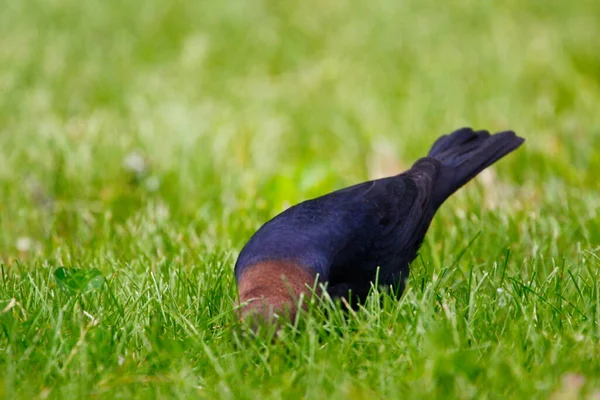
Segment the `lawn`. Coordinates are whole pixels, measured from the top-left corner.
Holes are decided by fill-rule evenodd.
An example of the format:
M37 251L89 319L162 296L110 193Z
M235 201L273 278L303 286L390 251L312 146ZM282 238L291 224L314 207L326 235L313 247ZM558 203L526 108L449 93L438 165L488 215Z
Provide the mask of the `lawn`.
M600 396L600 51L600 1L411 1L182 1L2 0L0 22L0 398L238 398L243 399L568 398ZM375 291L363 309L344 318L332 304L314 305L295 326L286 326L277 340L267 333L252 335L235 320L233 264L243 244L263 222L294 203L358 182L401 172L425 153L437 136L464 125L493 130L513 129L527 140L523 147L496 164L446 202L434 220L400 302ZM74 271L102 274L86 286L64 278Z

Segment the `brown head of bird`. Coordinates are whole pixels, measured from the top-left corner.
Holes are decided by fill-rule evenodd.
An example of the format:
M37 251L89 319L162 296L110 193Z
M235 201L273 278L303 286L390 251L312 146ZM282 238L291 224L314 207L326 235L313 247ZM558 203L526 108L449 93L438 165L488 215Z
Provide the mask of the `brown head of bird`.
M291 262L274 261L272 262L264 262L251 266L244 270L240 277L238 285L239 295L239 313L242 320L251 321L254 326L261 322L272 323L282 318L288 321L295 321L299 304L306 306L308 297L314 293L313 289L317 274L306 268Z

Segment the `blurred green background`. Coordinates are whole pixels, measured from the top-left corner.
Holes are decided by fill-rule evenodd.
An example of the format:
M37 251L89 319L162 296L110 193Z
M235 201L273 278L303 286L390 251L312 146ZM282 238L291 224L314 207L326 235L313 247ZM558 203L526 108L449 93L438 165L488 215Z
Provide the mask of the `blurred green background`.
M540 1L506 2L501 5L470 1L366 2L322 1L293 4L274 1L191 2L4 1L0 30L0 174L2 206L2 252L14 246L15 234L37 237L48 234L48 216L35 205L37 197L64 203L66 213L79 206L88 211L109 210L125 219L132 216L147 197L164 199L172 212L194 213L203 208L216 220L224 207L230 210L275 207L370 177L396 173L424 154L436 136L464 125L493 130L513 129L528 139L527 147L496 172L503 178L538 187L553 178L574 187L600 188L595 172L600 164L599 81L600 62L597 43L600 16L593 0L570 3ZM132 152L142 153L160 184L154 193L133 192L124 182L123 160ZM66 227L59 237L85 239L89 237L65 219Z
M484 233L467 257L481 263L495 261L509 248L520 263L532 261L528 269L511 268L525 279L533 273L546 277L560 260L578 264L584 254L599 254L600 161L600 3L591 0L482 2L470 0L434 1L232 1L0 0L0 260L5 284L2 301L15 298L35 312L43 303L21 301L36 290L55 290L50 273L59 265L95 266L108 275L121 271L139 279L166 262L171 269L209 275L218 266L218 304L207 308L207 318L232 311L235 288L231 273L237 252L260 223L292 204L359 181L399 173L425 154L436 137L465 125L495 131L512 129L528 140L523 148L508 157L450 200L435 220L423 252L427 273L443 266L480 231ZM4 358L16 378L32 366ZM25 334L18 325L9 325L3 340ZM39 388L56 381L48 371L39 373ZM14 295L10 292L28 279L39 284ZM9 379L6 388L20 387Z

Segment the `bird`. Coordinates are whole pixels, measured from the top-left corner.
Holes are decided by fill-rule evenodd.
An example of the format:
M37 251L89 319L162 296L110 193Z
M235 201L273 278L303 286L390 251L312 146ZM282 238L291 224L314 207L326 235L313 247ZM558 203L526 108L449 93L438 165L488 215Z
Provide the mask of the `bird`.
M445 200L486 168L521 146L525 140L509 130L491 134L485 130L475 130L465 127L439 137L433 144L427 156L419 159L407 170L397 175L364 182L304 201L285 210L261 226L250 238L239 253L234 269L238 290L238 310L241 320L265 321L269 322L295 319L299 309L300 298L326 291L331 298L345 300L350 307L356 307L364 302L373 284L391 288L398 297L404 292L410 264L416 257L433 217Z

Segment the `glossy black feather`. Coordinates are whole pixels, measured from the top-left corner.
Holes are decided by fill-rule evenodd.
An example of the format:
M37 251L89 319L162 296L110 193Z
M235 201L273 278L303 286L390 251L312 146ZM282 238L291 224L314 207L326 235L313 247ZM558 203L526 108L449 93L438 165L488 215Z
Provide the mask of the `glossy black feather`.
M491 136L487 131L476 132L469 128L463 128L440 138L434 143L428 156L419 160L407 171L399 175L358 184L299 204L283 212L265 224L255 233L242 250L236 264L235 271L238 279L245 268L267 261L287 261L296 263L319 274L321 281L328 282L328 291L333 296L347 296L349 290L359 298L365 298L380 266L379 283L396 286L396 291L401 293L409 270L409 265L414 259L436 211L448 197L484 169L522 144L524 140L511 132L502 132Z

